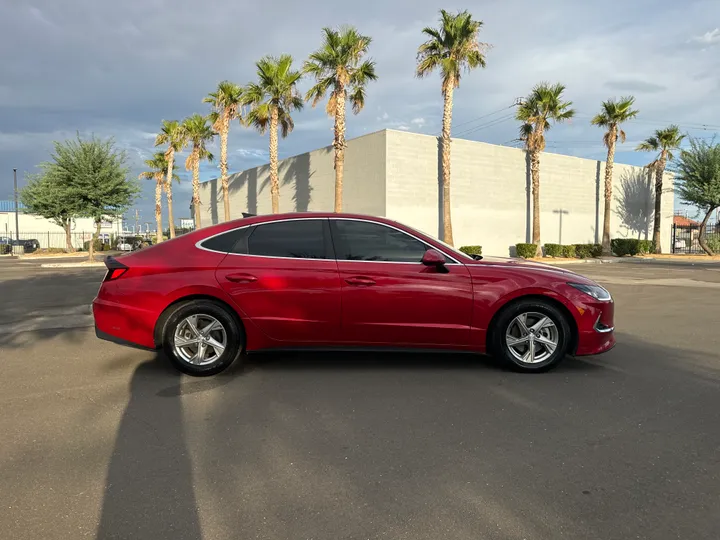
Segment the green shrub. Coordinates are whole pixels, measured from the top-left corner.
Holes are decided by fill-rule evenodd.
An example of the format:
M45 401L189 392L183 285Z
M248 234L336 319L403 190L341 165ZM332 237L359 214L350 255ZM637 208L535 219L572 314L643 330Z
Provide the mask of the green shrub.
M598 258L602 256L603 252L602 244L589 244L592 258Z
M562 246L562 256L566 258L575 258L576 256L576 246L574 245L566 245Z
M706 242L711 251L715 254L720 254L720 235L710 235L706 237Z
M537 250L537 245L533 244L523 243L517 243L516 246L516 252L517 256L526 259L535 257Z
M475 255L482 255L482 246L476 245L472 245L468 246L463 246L459 248L459 252L460 251L470 256Z
M650 240L638 240L638 254L650 254L655 252L654 242Z
M563 252L563 246L559 244L547 243L544 246L544 253L546 257L561 257Z
M574 244L575 249L576 253L576 257L583 259L587 258L591 258L592 256L591 244Z
M615 255L620 257L628 255L633 256L640 254L640 240L629 238L620 238L611 240L611 245L612 251Z

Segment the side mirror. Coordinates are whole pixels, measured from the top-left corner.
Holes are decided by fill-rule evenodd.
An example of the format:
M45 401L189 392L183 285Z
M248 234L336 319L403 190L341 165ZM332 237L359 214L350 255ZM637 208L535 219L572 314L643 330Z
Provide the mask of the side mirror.
M446 260L444 255L443 255L438 251L434 249L427 249L422 258L422 263L427 266L441 267L445 265Z

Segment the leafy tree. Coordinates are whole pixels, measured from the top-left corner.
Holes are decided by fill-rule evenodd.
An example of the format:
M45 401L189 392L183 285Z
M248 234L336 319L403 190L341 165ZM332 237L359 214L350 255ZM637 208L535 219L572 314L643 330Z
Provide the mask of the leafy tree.
M676 190L684 202L696 206L705 212L700 229L699 242L703 250L709 255L713 255L713 251L707 242L706 231L706 225L714 210L720 207L720 144L690 138L690 148L681 150L680 154L673 167L675 175Z
M77 202L73 195L69 185L62 181L60 175L61 171L54 163L43 163L39 166L43 171L42 173L28 176L28 181L25 187L20 191L20 198L23 204L34 214L40 215L52 221L64 229L66 237L66 252L75 252L72 242L71 228L73 219L77 217L78 211Z
M647 166L655 171L656 178L655 187L655 207L654 216L653 239L655 249L655 253L662 253L661 244L661 214L663 182L663 177L667 163L674 158L672 151L679 148L685 136L681 134L678 125L672 125L664 129L656 130L654 135L648 138L637 147L637 151L648 151L659 152L658 157Z
M137 183L129 179L125 153L116 151L112 140L100 140L93 137L84 141L78 134L77 139L54 143L55 149L52 162L41 164L43 172L38 179L33 180L24 193L24 200L31 209L45 210L45 214L54 213L63 224L70 249L70 220L75 217L91 217L97 225L90 244L89 260L93 260L95 243L99 237L102 220L115 218L123 214L139 195L140 189ZM47 199L57 196L57 201L51 204Z
M244 103L251 106L246 119L247 124L252 125L262 134L269 130L270 177L272 212L279 213L278 137L278 126L284 139L294 129L294 123L290 113L303 108L303 101L296 86L302 76L301 72L292 69L292 55L284 54L279 57L267 56L256 62L258 81L247 85Z
M524 141L526 150L530 156L532 186L533 212L532 243L536 245L537 256L541 256L540 223L540 155L546 146L545 134L551 127L553 122L559 123L574 117L575 111L571 108L572 102L563 101L564 85L558 83L553 85L544 82L535 86L528 97L519 105L515 118L523 123L520 128L520 139Z
M344 164L346 120L346 102L349 98L354 114L358 114L365 105L365 88L368 82L376 80L375 63L364 59L372 39L368 36L361 35L352 25L335 30L330 28L323 28L323 45L311 55L304 65L304 72L314 76L316 83L306 94L306 101L312 101L313 108L329 91L330 95L325 111L335 120L333 145L335 152L335 212L342 212L342 195Z
M183 123L183 128L188 141L192 148L185 165L187 170L192 170L193 179L192 180L193 193L192 200L192 205L194 213L195 226L198 230L201 226L200 200L199 193L199 171L200 161L205 159L212 161L214 157L207 147L214 137L216 133L208 123L208 118L199 114L195 114L185 119Z
M451 218L450 179L451 127L454 89L459 87L462 72L486 66L484 51L488 46L478 41L479 32L483 23L473 19L469 11L461 11L456 14L452 14L444 10L440 10L440 28L425 27L422 32L428 40L418 47L416 74L420 79L439 69L442 81L441 86L444 103L442 122L441 149L443 204L443 240L453 246L453 239Z
M204 98L203 102L211 104L213 110L210 116L210 120L213 124L213 129L220 134L220 160L221 182L224 205L224 221L230 221L230 209L228 179L227 146L230 121L238 119L242 126L242 102L244 90L243 88L229 81L223 81L218 84L217 90Z
M187 144L187 135L184 128L184 125L175 120L164 120L160 132L156 137L155 146L168 145L165 154L167 161L167 169L165 185L164 186L166 193L168 208L169 232L169 238L175 238L175 229L173 209L172 182L173 178L180 180L174 172L174 165L175 153L183 151Z
M165 181L165 175L168 168L168 160L165 152L156 152L152 158L144 161L145 165L151 170L141 173L139 176L140 179L148 179L155 180L156 184L155 191L155 212L157 237L156 242L159 243L163 241L162 224L162 193ZM177 174L173 177L177 180Z
M618 102L612 99L603 102L601 112L592 119L591 123L600 127L607 128L603 138L604 143L608 150L607 155L605 173L604 204L604 216L602 241L603 253L607 255L611 255L610 232L610 225L612 194L612 186L614 157L617 139L624 143L626 139L626 133L620 128L620 124L634 118L639 112L632 108L635 101L634 96L622 97Z
M78 216L92 218L96 226L89 249L89 260L93 260L94 252L93 245L99 237L102 221L108 218L116 218L122 215L140 194L140 185L128 177L129 169L126 165L127 158L125 152L115 150L113 139L102 141L93 137L88 140L69 141L62 144L62 154L66 157L61 165L69 176L74 196L78 199Z

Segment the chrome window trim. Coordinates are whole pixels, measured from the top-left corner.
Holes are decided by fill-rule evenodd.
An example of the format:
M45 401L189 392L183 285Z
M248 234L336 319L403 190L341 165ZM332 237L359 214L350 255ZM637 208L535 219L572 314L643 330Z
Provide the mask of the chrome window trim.
M221 235L226 234L250 227L273 223L277 223L289 221L333 220L356 221L370 223L387 227L409 236L418 241L430 249L434 249L453 261L453 263L463 265L462 263L444 251L433 246L413 234L391 225L370 219L363 218L343 217L303 217L301 218L287 218L265 221L258 223L244 225L223 231L202 239L195 243L196 248L207 252L238 256L247 257L253 257L277 259L294 260L328 261L334 259L305 259L293 257L289 257L258 255L227 252L219 251L206 248L200 244ZM380 261L373 261L340 259L336 256L334 260L340 262L368 263L381 264L418 264L422 265L422 262Z

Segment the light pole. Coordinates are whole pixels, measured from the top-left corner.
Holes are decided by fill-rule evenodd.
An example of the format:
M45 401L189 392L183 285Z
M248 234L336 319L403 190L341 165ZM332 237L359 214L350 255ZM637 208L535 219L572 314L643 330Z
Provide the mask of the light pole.
M17 177L17 168L13 168L14 180L14 192L15 214L16 236L16 240L19 246L19 225L18 204L18 200Z
M562 218L565 213L565 215L569 214L569 211L562 209L554 209L552 213L559 214L559 244L562 244Z

